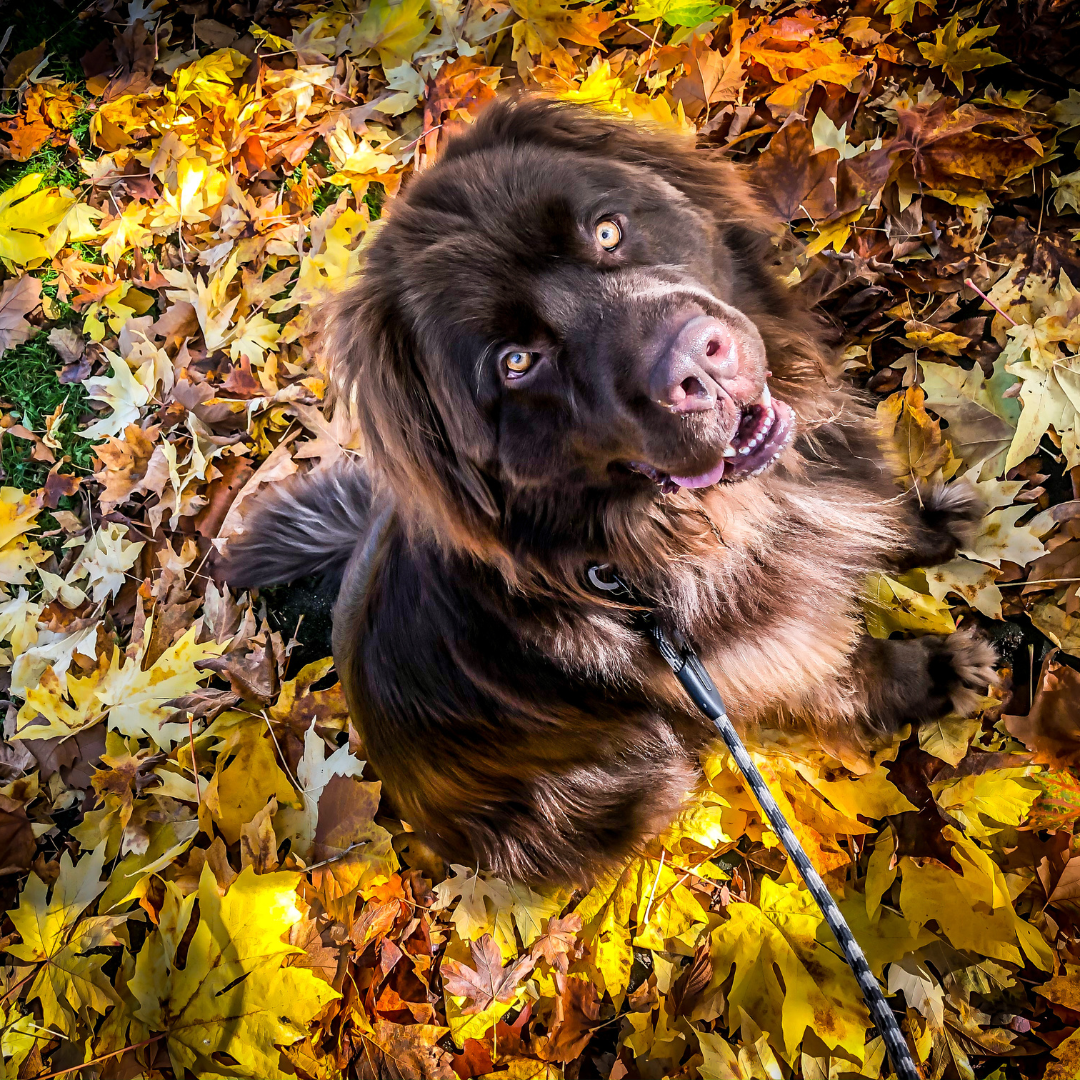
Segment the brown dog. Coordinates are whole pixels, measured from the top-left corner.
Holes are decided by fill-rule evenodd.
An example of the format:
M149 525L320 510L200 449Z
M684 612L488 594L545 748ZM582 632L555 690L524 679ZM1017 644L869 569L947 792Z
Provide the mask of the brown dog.
M634 848L676 809L697 777L696 752L713 736L623 608L607 602L585 584L590 564L612 563L669 627L696 643L735 719L744 725L809 726L827 738L861 742L870 734L968 707L993 677L993 650L969 633L904 641L870 639L861 624L858 599L867 571L937 563L950 557L980 511L970 489L959 486L902 497L885 464L871 410L837 378L814 321L770 271L771 228L735 167L592 110L523 98L494 105L398 198L368 250L364 275L332 308L327 335L341 391L359 418L366 450L363 467L319 471L272 491L229 550L228 579L242 587L285 581L320 569L343 574L334 627L334 657L367 752L399 814L448 857L478 862L511 877L583 880Z

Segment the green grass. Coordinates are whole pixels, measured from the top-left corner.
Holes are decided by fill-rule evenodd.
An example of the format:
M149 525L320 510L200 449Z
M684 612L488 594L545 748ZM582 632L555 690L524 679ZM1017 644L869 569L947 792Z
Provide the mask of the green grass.
M43 74L76 85L76 89L85 95L84 75L80 59L103 40L112 36L112 29L100 16L82 20L78 15L88 5L84 2L67 3L60 6L50 2L36 3L31 0L19 0L15 5L8 4L3 13L9 18L0 21L0 28L11 22L16 28L0 60L7 65L13 57L44 42L47 60ZM0 192L8 189L29 173L44 173L44 183L75 188L83 178L82 172L70 158L68 146L44 146L26 162L0 161ZM89 137L90 110L84 109L76 115L70 133L84 154L97 156ZM21 97L13 92L0 105L0 115L10 115L18 111Z
M45 146L38 150L25 162L6 161L0 164L0 192L9 189L29 174L40 173L44 175L40 186L47 187L62 185L76 191L83 178L82 170L67 158L65 147Z
M313 202L313 212L317 215L323 213L325 209L337 200L341 193L350 190L348 185L340 186L323 180L319 191ZM368 207L371 220L376 220L380 217L386 198L385 188L380 182L372 182L369 186L362 200ZM335 170L331 162L329 151L324 140L320 137L315 142L304 160L309 168L321 165L328 172L332 174ZM298 167L285 183L286 191L294 178L298 178L300 171Z
M341 193L348 190L348 186L340 186L324 181L313 203L313 213L317 215L322 214L326 208L335 202Z
M386 199L385 187L380 182L371 182L361 202L367 205L372 222L381 216L382 209ZM349 190L348 186L340 186L324 181L313 203L313 212L317 215L323 213L327 207L334 203L341 193Z
M44 74L61 78L66 82L82 82L83 76L80 59L102 40L112 36L112 29L99 15L80 20L79 15L90 4L78 1L59 4L29 0L16 0L5 5L3 25L12 24L15 30L2 58L6 63L15 55L44 43L49 59Z
M39 434L43 433L46 420L61 402L65 403L65 413L60 425L59 438L62 448L56 457L67 456L71 463L61 470L85 474L92 470L93 458L90 442L75 434L80 415L86 410L87 394L82 384L62 385L57 378L63 364L43 332L26 344L9 349L0 356L0 386L4 403L11 406L10 416L25 427ZM0 442L0 465L3 471L3 483L30 492L43 484L50 468L47 463L32 460L33 443L4 434Z
M387 198L384 185L379 182L373 182L369 185L362 201L368 206L372 221L377 220L381 217L382 210Z

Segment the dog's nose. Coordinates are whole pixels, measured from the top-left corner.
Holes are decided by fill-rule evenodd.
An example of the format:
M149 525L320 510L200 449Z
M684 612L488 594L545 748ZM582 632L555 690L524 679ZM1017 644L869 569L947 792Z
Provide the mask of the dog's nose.
M721 321L711 316L700 315L692 318L683 325L667 350L659 357L651 372L649 388L652 399L673 412L686 413L710 410L715 407L719 387L738 373L737 347L733 335Z

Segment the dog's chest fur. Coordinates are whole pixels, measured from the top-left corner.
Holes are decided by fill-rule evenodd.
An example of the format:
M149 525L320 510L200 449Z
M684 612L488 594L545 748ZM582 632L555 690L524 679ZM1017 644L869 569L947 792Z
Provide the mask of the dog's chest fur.
M678 552L658 534L674 526L661 515L654 521L658 535L643 540L658 555L640 566L629 550L618 567L653 604L656 616L697 644L735 718L744 725L783 722L786 716L804 711L808 691L841 672L861 631L858 597L864 578L898 542L887 503L838 480L772 477L767 498L749 488L693 505L698 534ZM370 575L348 577L339 602L338 622L355 626L354 616L363 610L367 637L363 653L394 669L404 650L436 650L461 667L461 678L481 684L504 676L542 683L556 701L623 698L635 707L652 707L682 727L701 725L627 610L572 598L517 596L491 567L475 566L391 534ZM415 603L393 602L393 621L379 610L390 590L416 590ZM362 663L355 640L338 642L346 668ZM408 670L385 670L379 684L408 683ZM483 670L496 655L515 670ZM676 519L685 507L673 503Z
M737 489L725 491L722 498L704 500L698 512L709 527L684 557L657 557L651 567L637 567L636 587L655 600L656 615L699 647L731 709L743 725L780 721L803 710L809 690L842 672L863 629L859 599L865 578L899 544L898 524L889 502L837 480L810 484L802 477L790 482L772 481L769 499L747 489L744 499ZM697 721L667 669L623 616L594 611L584 615L568 613L534 632L536 645L569 671L611 684L639 686L666 711L686 714Z

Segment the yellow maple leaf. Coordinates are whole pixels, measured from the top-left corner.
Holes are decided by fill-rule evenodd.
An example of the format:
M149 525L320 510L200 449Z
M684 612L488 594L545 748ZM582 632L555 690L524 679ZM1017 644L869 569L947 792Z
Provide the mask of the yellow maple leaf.
M194 101L207 106L225 106L233 92L233 81L243 75L250 63L249 59L235 49L226 48L217 50L177 69L174 73L173 82L165 94L166 101L173 111L179 106Z
M726 999L733 1015L741 1007L782 1046L785 1057L790 1060L808 1028L830 1047L841 1049L861 1062L864 1053L865 1033L871 1023L852 973L843 960L816 937L824 918L809 893L796 884L781 884L768 877L762 877L759 904L735 903L728 906L729 919L713 933L711 947L713 974L710 989L719 988L734 967L734 979Z
M851 779L827 780L820 770L799 763L796 768L812 787L823 795L833 806L853 820L858 816L877 819L917 809L889 779L888 769L881 765L877 765L867 772Z
M342 119L325 139L336 171L328 178L331 183L352 186L355 202L359 205L370 183L379 182L392 189L397 186L392 174L398 170L398 164L393 155L384 152L373 146L363 137L356 137L347 123ZM347 207L342 217L346 214L355 215L355 219L364 220L353 210Z
M1003 769L931 784L938 805L960 821L967 835L976 839L986 839L1010 826L1017 827L1025 821L1032 805L1042 790L1038 782L1028 774L1037 770L1021 768L1017 769Z
M574 909L581 916L583 924L582 940L591 944L590 970L597 985L608 992L619 1009L625 996L634 959L629 926L630 916L636 909L641 883L642 860L633 860L624 867L610 873L600 880Z
M895 465L899 478L907 484L930 477L940 470L945 479L951 477L961 465L941 431L939 423L930 416L925 407L925 393L921 387L913 385L905 390L896 392L877 406L877 415L896 459Z
M124 206L120 214L106 219L100 228L99 235L106 238L102 246L102 253L114 266L123 254L136 247L146 247L154 234L144 225L150 212L149 208L140 202L133 202Z
M818 226L816 235L806 246L806 256L811 257L831 246L837 253L841 252L852 232L854 223L861 218L866 208L861 207L851 213L843 215L834 221L824 223Z
M940 67L961 93L964 93L964 74L968 71L1010 63L1008 58L988 48L974 48L975 43L995 35L999 27L973 28L962 35L958 34L959 13L944 26L934 32L934 42L922 42L918 44L919 51L932 67Z
M73 195L65 189L60 194L72 200L66 212L46 240L45 247L47 255L54 256L63 248L71 243L95 240L98 236L97 222L105 216L104 212L76 199Z
M995 582L1000 573L991 567L962 558L958 558L925 570L929 592L938 600L944 600L947 594L954 593L959 596L970 606L995 619L1002 619L1002 594Z
M914 20L916 8L920 4L931 12L935 11L937 0L879 0L878 7L883 13L889 15L892 29L897 30Z
M104 715L94 694L107 670L107 664L103 656L94 670L81 679L69 674L62 680L52 665L47 667L35 685L28 687L25 700L17 715L17 726L15 738L44 738L65 737L100 720Z
M0 258L20 267L36 267L50 257L45 241L65 216L74 201L74 197L62 194L55 188L38 189L44 173L30 173L0 195Z
M1007 370L1022 380L1020 395L1022 410L1005 463L1006 470L1014 468L1035 452L1043 436L1052 428L1060 437L1062 450L1071 469L1080 464L1080 370L1075 370L1066 362L1056 361L1053 369L1045 370L1026 360L1007 364Z
M966 756L972 739L981 726L981 720L977 717L964 717L954 713L941 718L921 721L917 732L920 748L926 752L955 766ZM987 697L984 701L983 709L993 703L993 699Z
M413 54L426 37L434 21L427 0L373 0L350 40L350 48L358 51L375 50L384 69L402 61L411 61Z
M744 1030L744 1046L734 1047L718 1033L696 1032L704 1061L699 1071L703 1077L723 1077L727 1080L756 1080L759 1076L769 1080L781 1080L784 1073L769 1044L767 1035L762 1035L756 1040L750 1040ZM745 1021L741 1026L746 1027Z
M115 595L123 585L128 572L135 564L146 542L128 540L128 527L116 522L109 522L97 530L83 548L70 573L71 580L78 580L84 576L88 577L87 587L92 589L94 602L99 602Z
M221 655L227 645L211 641L197 644L198 627L192 627L173 645L166 649L150 667L144 669L145 654L151 639L152 620L148 619L140 644L128 662L121 665L119 649L114 649L108 671L96 693L102 708L109 711L108 726L128 736L149 737L160 747L167 750L187 735L187 723L167 722L174 712L164 707L165 702L192 692L208 675L195 667L196 662Z
M135 287L129 281L119 281L102 299L90 305L84 318L83 330L93 340L100 343L109 332L118 333L124 324L133 316L145 313L154 304L154 297Z
M539 57L541 65L552 65L565 76L573 75L574 67L572 59L561 43L563 40L594 48L603 48L599 37L614 21L615 15L588 5L572 9L565 0L510 0L511 7L520 20L512 25L514 48L512 57L523 77L527 75L530 56Z
M360 263L357 240L368 226L367 218L349 207L339 212L330 207L326 213L333 216L332 224L324 227L322 243L319 248L304 256L296 282L289 296L271 306L270 313L286 310L294 306L312 304L342 287Z
M232 713L237 721L217 758L215 775L204 793L200 809L200 817L208 831L211 819L231 845L239 840L242 828L265 807L270 798L276 798L279 804L299 805L299 797L278 762L277 752L263 720Z
M900 907L905 916L923 926L933 919L942 934L955 949L965 949L1001 961L1022 965L1021 949L1030 961L1045 970L1053 970L1054 954L1037 929L1015 914L1004 873L988 854L953 828L945 827L945 836L953 842L952 854L962 869L958 874L935 860L917 860L906 857L900 860L901 878Z
M961 554L968 558L1000 567L1002 560L1024 566L1046 553L1044 545L1028 525L1018 524L1018 519L1030 511L1030 505L1020 504L991 511L981 522L979 532L969 546L961 549Z
M451 921L462 942L474 941L489 933L500 948L504 961L516 956L519 948L514 928L527 948L543 931L547 920L561 910L569 897L568 890L559 886L542 886L535 890L522 883L508 884L496 876L453 863L448 877L435 888L437 899L434 909L441 910L454 906Z
M177 164L175 185L166 186L147 223L154 230L160 232L174 231L179 225L188 225L208 221L211 213L223 199L229 182L229 175L223 169L209 165L207 161L195 155L182 158Z
M301 917L295 890L301 875L284 872L256 875L252 867L245 868L222 897L210 866L204 866L197 891L184 900L174 891L169 894L160 929L150 935L138 955L129 990L139 1005L135 1016L152 1030L167 1033L167 1044L175 1074L221 1075L215 1055L228 1054L249 1077L268 1077L282 1074L278 1047L291 1045L307 1036L308 1024L338 993L305 968L283 965L287 957L303 951L281 939ZM196 895L199 919L182 967L176 961L177 936L166 928L176 926L181 937L191 921Z
M143 667L152 632L153 618L147 620L142 639L124 663L122 650L113 645L110 653L101 655L98 670L82 680L69 678L66 686L43 676L39 687L31 688L18 715L18 736L22 738L46 738L69 735L108 717L108 727L131 737L149 737L160 747L166 750L188 735L187 723L169 722L175 711L165 707L166 702L191 692L209 675L194 667L198 661L221 655L227 645L215 642L197 643L198 627L192 627L148 668ZM42 717L48 722L43 725L38 722Z
M201 276L195 277L187 266L179 270L165 269L162 274L170 284L165 293L171 301L187 301L195 309L208 351L214 351L225 347L235 335L237 327L232 318L241 299L240 292L230 298L228 294L231 284L237 273L239 253L234 251L222 266L207 280Z
M696 794L693 802L684 808L660 836L660 843L668 851L674 854L690 854L708 852L717 853L735 846L740 835L738 831L731 835L730 807L722 800L718 799L710 791Z
M685 882L685 874L666 861L649 860L643 863L638 877L637 916L637 927L632 943L636 947L662 951L682 945L691 947L707 924L708 915Z
M84 385L90 398L104 403L112 408L112 412L87 426L79 433L85 438L91 440L117 436L130 424L138 421L142 409L150 400L150 391L137 380L124 358L106 349L103 353L112 366L113 373L85 380Z
M29 584L28 574L39 564L49 556L35 541L28 540L25 534L36 526L36 519L42 508L39 501L15 487L2 487L0 491L0 582L7 584Z
M65 851L60 861L59 873L49 897L47 884L33 871L22 892L18 909L8 914L23 942L5 947L17 959L39 966L27 998L41 1000L44 1027L62 1032L67 1038L76 1038L79 1016L89 1010L101 1014L121 1002L101 968L109 960L108 954L86 955L102 947L123 944L112 931L127 918L123 915L81 918L82 913L106 885L101 879L105 856L104 843L73 864L70 852Z
M674 110L663 96L651 97L647 94L637 93L624 83L623 77L613 74L607 59L595 65L579 85L558 95L565 100L621 112L635 120L661 127L672 128L683 134L694 134L695 128L686 118L680 101Z
M942 634L950 634L956 630L955 621L947 604L920 588L914 587L919 584L917 574L906 574L899 580L882 573L872 573L864 586L863 601L867 630L874 637L887 638L895 631Z

